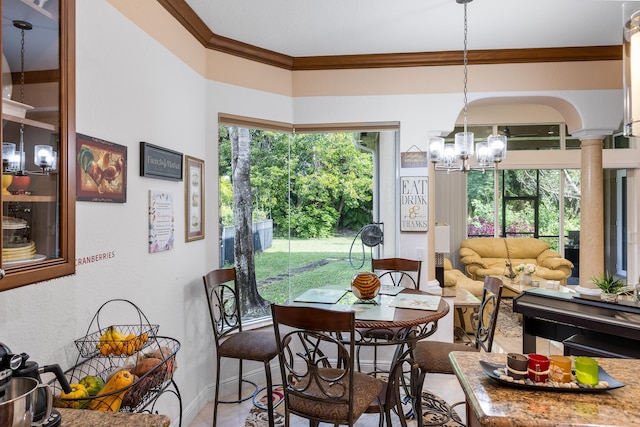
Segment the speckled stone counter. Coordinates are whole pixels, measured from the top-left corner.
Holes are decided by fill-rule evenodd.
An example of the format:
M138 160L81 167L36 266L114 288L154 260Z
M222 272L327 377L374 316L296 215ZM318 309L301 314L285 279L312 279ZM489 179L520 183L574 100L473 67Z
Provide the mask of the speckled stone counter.
M611 377L625 384L623 388L595 393L585 393L529 390L505 386L488 377L479 365L479 359L495 364L506 363L506 354L494 353L454 352L449 355L456 374L466 396L467 402L467 427L482 426L559 426L568 427L587 426L591 427L600 426L640 426L640 360L596 358L600 365Z
M164 415L148 414L143 414L120 412L109 412L60 408L56 408L60 413L62 420L60 427L125 427L169 427L170 423L170 418Z

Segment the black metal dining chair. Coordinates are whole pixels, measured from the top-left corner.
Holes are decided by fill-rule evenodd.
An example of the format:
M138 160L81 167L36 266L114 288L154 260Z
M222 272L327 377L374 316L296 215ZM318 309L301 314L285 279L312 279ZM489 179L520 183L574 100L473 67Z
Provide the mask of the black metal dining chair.
M250 331L243 331L238 294L236 284L236 273L234 268L225 268L212 271L203 276L204 286L207 298L214 335L216 350L216 379L213 423L216 427L218 407L218 403L238 403L250 399L254 399L259 390L257 384L243 378L243 360L262 362L264 366L266 379L267 406L269 426L274 427L273 401L271 394L273 388L270 363L278 354L275 335L273 329ZM231 401L223 401L219 400L221 358L237 359L239 368L238 375L238 399ZM254 386L253 392L247 396L242 396L242 383L247 383Z
M471 343L456 342L458 343L434 341L427 340L418 342L413 352L414 359L418 366L419 370L418 383L416 389L422 390L426 373L435 373L454 374L448 354L453 351L480 351L491 352L503 288L502 280L496 277L486 276L479 310L472 315L472 321L475 325L475 340ZM422 427L422 416L418 416L418 426ZM440 425L446 423L449 418L440 423L434 425ZM452 407L465 402L460 402L450 406ZM447 416L451 417L450 411Z
M272 313L284 390L285 418L285 426L289 426L291 413L307 419L310 426L317 426L320 421L331 424L352 426L372 406L377 406L380 413L380 425L383 425L383 412L390 422L390 408L385 406L380 397L387 391L385 385L381 380L357 371L354 366L355 330L355 313L351 311L334 311L316 307L298 306L288 306L272 304Z
M380 279L381 283L389 283L393 286L401 286L413 289L419 289L421 268L422 261L402 258L383 258L379 259L372 259L372 272L376 273ZM360 331L364 338L376 340L391 340L399 334L405 332L397 328L391 328L387 329L376 329L365 331ZM387 370L378 369L377 346L373 345L373 373L387 373ZM360 352L363 346L359 346L357 350L358 369L361 370L361 365ZM402 348L398 348L396 354L402 353Z

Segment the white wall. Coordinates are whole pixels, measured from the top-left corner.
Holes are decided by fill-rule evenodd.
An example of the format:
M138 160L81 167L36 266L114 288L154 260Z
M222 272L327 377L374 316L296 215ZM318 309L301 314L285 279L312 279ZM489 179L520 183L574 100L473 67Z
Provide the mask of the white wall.
M77 82L77 132L127 146L127 202L122 204L77 202L77 259L112 251L113 257L102 261L79 265L75 275L0 293L0 340L15 352L26 352L40 364L59 363L65 371L77 362L78 353L73 341L85 335L97 310L108 300L123 298L136 304L151 322L160 325L159 335L172 337L181 342L175 379L180 389L185 410L183 425L187 425L211 396L210 389L214 381L214 357L212 333L201 277L206 271L218 267L217 170L217 111L292 122L290 98L207 81L103 0L77 1ZM144 141L205 160L206 239L188 243L184 242L184 183L139 177L139 141ZM148 254L148 190L161 190L174 194L175 246L171 251ZM101 319L107 325L131 314L126 305L110 304L101 309Z

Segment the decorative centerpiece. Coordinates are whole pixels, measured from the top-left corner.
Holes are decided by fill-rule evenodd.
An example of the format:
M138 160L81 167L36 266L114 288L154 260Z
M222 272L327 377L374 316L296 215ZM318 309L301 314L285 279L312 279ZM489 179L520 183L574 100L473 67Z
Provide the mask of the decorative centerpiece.
M509 260L505 261L505 268L503 276L508 279L509 279L510 283L513 283L514 280L517 276L512 267L512 265Z
M375 273L369 272L359 272L353 277L351 285L352 292L358 299L366 301L373 300L377 296L381 286L379 277Z
M528 263L526 264L520 264L515 267L515 270L519 273L521 278L521 282L526 285L532 285L532 277L537 271L537 266L534 264Z
M626 290L626 285L624 281L616 278L607 272L604 272L600 277L596 277L592 278L592 282L601 290L600 298L604 301L611 302L617 302L618 298L618 295Z

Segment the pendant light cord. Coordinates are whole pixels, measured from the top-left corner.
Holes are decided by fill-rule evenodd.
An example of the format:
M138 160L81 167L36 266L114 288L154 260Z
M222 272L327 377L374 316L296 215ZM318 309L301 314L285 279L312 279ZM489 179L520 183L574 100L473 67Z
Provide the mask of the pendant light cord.
M20 59L21 63L20 84L20 102L24 105L24 97L25 75L25 62L24 58L25 54L25 29L21 27L21 42ZM19 132L20 162L20 173L23 173L25 169L24 138L24 123L21 123Z
M20 102L24 104L24 95L25 75L24 66L25 62L24 58L25 54L25 31L23 27L21 30L21 43L20 58L21 64L20 85L21 89L20 94Z
M30 30L33 28L32 24L26 21L14 20L12 25L21 30L21 40L20 61L21 65L20 74L20 102L24 104L25 71L25 30ZM25 174L24 134L24 123L21 122L20 127L19 145L20 153L20 169L17 174Z
M468 63L467 40L468 29L467 20L467 1L464 4L464 34L463 57L463 72L464 76L463 81L463 92L464 96L463 100L464 104L463 115L464 121L463 125L464 127L463 131L466 136L467 132L467 88L468 76L467 67Z

